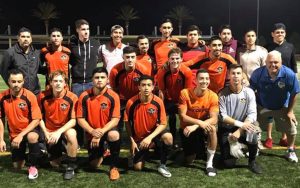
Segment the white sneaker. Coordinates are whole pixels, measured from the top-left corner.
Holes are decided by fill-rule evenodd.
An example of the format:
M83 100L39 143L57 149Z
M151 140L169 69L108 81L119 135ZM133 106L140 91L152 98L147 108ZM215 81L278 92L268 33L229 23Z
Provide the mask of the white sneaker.
M158 171L161 175L165 177L170 178L172 175L168 169L165 164L160 164L159 168L158 166Z
M31 180L33 180L37 178L38 176L38 171L36 167L34 166L30 166L28 170L28 178Z
M294 163L298 163L298 158L295 152L293 151L288 151L288 152L286 156L289 161Z

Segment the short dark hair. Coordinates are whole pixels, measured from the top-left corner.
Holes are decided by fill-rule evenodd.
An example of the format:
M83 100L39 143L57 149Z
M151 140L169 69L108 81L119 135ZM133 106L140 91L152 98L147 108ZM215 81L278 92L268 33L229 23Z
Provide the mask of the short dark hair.
M51 29L49 33L50 37L52 33L55 32L60 32L62 36L63 34L63 33L61 29L56 27L55 27Z
M146 39L150 40L144 35L139 35L136 40L137 44L139 41L139 40L144 39Z
M165 19L162 19L160 26L165 23L169 23L167 22L171 23L172 27L173 25L172 21L168 18L163 18Z
M231 26L228 24L223 24L225 25L221 25L219 29L219 33L222 33L224 29L227 29L231 30Z
M228 68L228 71L235 69L240 68L243 70L243 69L242 65L238 64L230 64Z
M126 46L123 50L123 54L136 53L137 55L137 51L136 48L135 48L131 46Z
M92 75L93 76L97 73L105 73L108 77L108 72L106 68L102 67L97 67L93 70Z
M197 25L191 25L187 28L186 33L187 34L192 31L196 30L198 34L198 35L202 35L202 32Z
M183 56L182 50L181 49L176 47L177 48L172 48L168 53L168 59L172 54L176 53L180 54L181 59Z
M205 69L202 68L200 69L196 72L196 76L197 78L198 74L203 73L207 73L209 72Z
M21 36L19 35L23 32L30 32L28 33L32 34L31 30L25 27L21 27L23 28L20 28L18 32L18 36Z
M278 29L282 29L286 31L286 27L285 24L281 23L275 23L273 26L272 32L273 30L273 32Z
M220 37L216 35L214 36L213 36L209 39L208 43L211 44L213 41L218 40L222 41Z
M79 19L75 21L75 25L76 29L81 27L81 25L89 25L88 21L84 19Z
M250 32L254 32L256 35L256 30L252 28L249 28L245 30L244 35L246 35L246 33Z
M8 71L9 78L11 75L23 74L22 75L24 78L24 73L19 69L12 69Z
M148 75L142 75L139 79L139 86L141 83L141 81L146 80L151 80L153 84L154 82L154 81L153 77L152 77Z

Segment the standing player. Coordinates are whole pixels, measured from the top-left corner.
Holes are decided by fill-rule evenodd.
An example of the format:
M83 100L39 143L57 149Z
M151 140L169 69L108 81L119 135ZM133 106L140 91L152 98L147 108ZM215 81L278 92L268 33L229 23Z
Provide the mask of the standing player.
M209 75L207 71L203 69L199 69L196 74L197 86L194 88L183 89L180 94L179 103L180 127L180 133L182 141L183 149L185 156L185 160L187 164L191 164L196 157L196 153L199 153L198 149L203 151L199 151L204 153L204 140L207 135L208 137L207 156L206 171L208 176L216 176L216 170L213 166L213 160L217 145L217 138L216 127L218 119L219 108L218 103L218 98L217 94L212 91L208 88L210 81Z
M64 175L64 179L68 180L74 178L74 169L76 165L76 158L78 145L76 136L76 132L74 128L72 128L76 125L75 108L78 100L77 96L65 88L68 81L67 75L63 71L57 70L50 73L49 78L50 89L45 91L40 94L38 99L43 116L43 119L40 124L41 127L44 132L47 143L47 148L50 155L50 164L53 166L58 166L61 159L63 150L62 149L64 143L66 145L66 149L67 157L65 161L67 165L66 171Z
M152 75L156 74L157 70L157 66L156 63L152 57L148 54L149 46L149 39L144 35L139 35L137 38L138 53L137 54L137 62L141 63L142 64L149 70L150 70L151 74Z
M16 69L12 69L8 74L9 75L8 80L9 89L3 91L0 95L0 151L3 152L6 150L6 144L4 140L4 118L6 117L8 122L9 136L10 137L12 158L14 168L20 169L24 167L26 155L25 156L26 149L26 145L28 145L29 152L28 161L30 166L28 170L28 179L36 179L38 176L38 171L36 167L37 161L41 154L39 143L41 135L41 132L38 126L42 117L38 104L36 97L33 93L23 87L24 81L24 77L21 71Z
M249 157L248 161L249 169L253 172L258 174L262 173L261 169L256 162L256 156L258 147L257 136L258 138L257 129L254 124L257 118L256 102L255 97L253 90L247 87L243 86L242 79L243 81L243 76L242 66L237 64L232 64L229 68L229 74L230 84L219 92L219 100L221 121L219 124L218 133L218 137L221 153L222 160L226 168L230 168L234 167L236 162L236 158L243 156L240 150L240 155L233 154L238 152L233 146L239 144L235 142L241 142L247 145L249 150ZM246 136L250 137L248 136L253 135L253 139L246 140ZM231 156L231 152L234 156Z
M162 68L159 69L157 75L158 86L160 91L160 98L162 98L164 102L165 108L166 106L166 111L169 117L169 123L170 131L172 135L175 142L177 129L176 128L176 114L178 114L178 102L181 89L192 87L192 72L189 68L182 64L182 60L183 54L180 48L174 48L169 51L168 56L169 57L168 61L168 65L169 65L168 69Z
M130 139L131 147L130 151L133 156L134 170L142 170L144 166L145 162L145 157L150 149L155 145L157 149L160 149L160 164L157 171L165 177L171 177L171 174L167 168L166 165L168 151L173 143L172 135L165 131L167 125L165 109L162 101L159 97L155 96L152 92L154 88L153 78L149 76L145 75L140 78L139 83L139 87L140 93L129 100L126 105L124 120L126 123L126 127L129 138Z
M89 145L88 149L90 165L94 168L96 168L100 166L103 160L104 146L104 142L107 141L110 148L111 156L110 167L110 180L115 180L119 179L120 175L118 170L116 167L119 158L120 146L120 137L119 133L116 129L120 118L120 103L119 96L113 91L107 87L108 81L108 73L106 69L101 67L94 69L92 76L93 83L93 87L87 90L81 94L78 101L77 116L78 124L85 130L87 134L87 138Z
M229 25L222 25L219 30L219 36L221 39L223 44L223 48L222 51L227 54L228 54L235 59L236 59L236 53L238 48L240 44L239 45L238 41L233 38L232 33L231 26Z

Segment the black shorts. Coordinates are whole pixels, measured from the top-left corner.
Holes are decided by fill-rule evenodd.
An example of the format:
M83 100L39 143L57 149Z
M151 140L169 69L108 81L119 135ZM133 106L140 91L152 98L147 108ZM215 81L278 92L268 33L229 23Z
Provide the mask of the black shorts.
M186 137L183 133L183 129L180 128L179 133L181 138L183 150L186 157L187 156L198 154L202 154L205 153L205 140L207 139L207 135L205 134L203 129L199 128L197 129L188 136L190 137Z
M11 157L13 162L21 161L26 159L26 147L28 143L27 136L28 134L24 136L22 142L20 144L18 149L11 147ZM33 132L34 132L38 134L39 136L38 142L42 144L44 143L44 134L42 130L38 125L36 128L35 128L31 131L28 133Z
M149 149L145 149L143 150L135 151L135 154L133 159L133 163L135 164L139 162L145 161L145 159L149 153ZM163 142L161 139L162 135L166 134L164 133L169 133L169 131L165 130L163 131L158 135L154 138L153 138L152 142L154 143L155 147L155 149L161 148L164 143ZM138 145L139 147L140 142L136 144Z
M178 104L177 104L174 102L170 100L165 99L164 102L165 108L167 115L178 114Z

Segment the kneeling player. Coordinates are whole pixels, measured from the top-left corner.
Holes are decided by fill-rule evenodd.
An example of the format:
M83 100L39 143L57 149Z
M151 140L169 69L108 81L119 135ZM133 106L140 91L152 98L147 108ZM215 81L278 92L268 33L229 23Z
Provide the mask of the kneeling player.
M210 81L209 75L207 71L203 69L197 70L196 77L197 80L195 88L183 89L181 92L179 102L179 111L181 128L180 131L185 158L187 164L191 164L196 157L196 153L198 153L200 148L204 149L204 140L207 135L208 137L207 157L206 170L208 176L216 176L216 170L213 166L213 160L217 145L217 141L216 126L217 125L219 108L218 103L218 98L217 94L207 88L209 87Z
M38 171L36 167L37 161L41 154L41 149L39 146L39 141L42 134L38 126L42 117L37 101L36 96L30 91L24 88L23 89L24 81L24 75L20 70L14 69L10 71L8 81L9 89L3 91L0 95L0 151L3 152L6 150L6 144L4 140L4 126L3 124L5 116L6 116L8 122L9 136L10 136L12 159L14 168L20 169L24 167L26 155L25 156L26 148L27 144L29 149L28 161L30 166L28 170L28 179L36 179L38 176Z
M81 94L78 101L77 118L79 124L86 132L89 145L88 149L90 164L94 169L100 166L103 160L104 146L104 142L107 141L110 149L111 155L111 159L110 180L115 180L119 179L120 175L118 170L116 167L119 158L120 148L120 135L117 130L117 126L120 118L120 100L118 95L111 89L107 88L108 80L108 73L106 69L101 67L94 69L92 79L93 83L93 87L87 90Z
M166 166L167 156L168 151L171 147L173 143L173 139L171 133L165 131L167 125L165 108L161 99L153 94L152 92L154 88L153 78L145 75L140 77L139 84L139 89L140 93L130 99L127 103L125 111L124 120L126 124L127 133L130 139L131 145L131 153L134 157L133 156L134 170L140 170L144 167L145 161L145 155L147 155L149 148L155 145L157 149L160 148L160 164L157 171L165 177L171 177L171 174Z
M67 75L62 71L58 70L50 73L49 78L50 89L45 91L40 94L38 99L41 110L43 115L43 119L40 124L41 127L44 132L47 143L47 148L50 155L50 162L52 166L58 166L62 156L62 153L65 149L62 143L66 144L66 150L67 156L65 162L67 166L66 171L64 175L64 179L68 180L74 178L74 169L76 165L76 158L78 145L76 136L76 132L74 128L76 121L75 112L75 108L78 99L76 95L66 89L67 79Z

